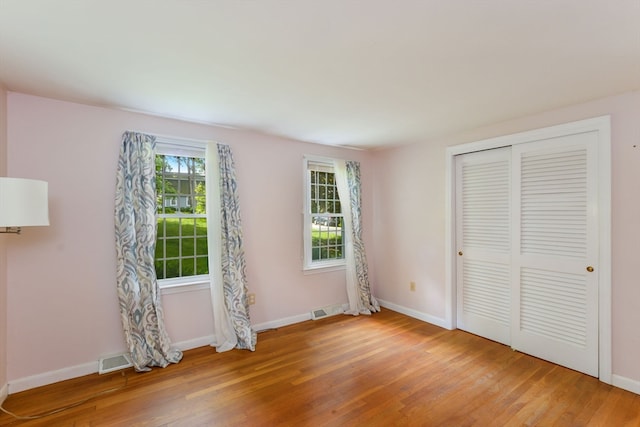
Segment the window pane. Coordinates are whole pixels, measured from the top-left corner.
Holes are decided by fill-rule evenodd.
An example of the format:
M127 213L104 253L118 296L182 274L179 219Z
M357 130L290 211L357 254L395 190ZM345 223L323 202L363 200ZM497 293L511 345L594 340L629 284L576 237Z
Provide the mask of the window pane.
M182 231L181 229L182 236L191 236L195 235L195 219L193 218L185 218L181 219L181 225Z
M158 219L155 258L156 273L159 279L181 277L208 273L208 266L206 262L202 264L204 271L196 272L198 262L195 254L207 255L206 237L207 233L207 218L195 218L195 212L200 216L206 214L206 191L204 158L199 158L156 155L156 192L157 212L163 216Z
M312 219L312 233L311 246L312 260L316 261L334 259L343 259L342 226L342 218L330 216L314 216Z
M311 238L309 242L312 261L323 261L343 258L341 205L339 201L339 197L335 183L335 174L327 171L333 167L329 164L314 163L313 167L323 170L310 170L310 184L308 190L311 227Z
M206 218L198 218L194 221L196 221L196 235L201 236L206 236L207 234L207 225Z
M154 263L156 272L157 279L164 279L164 261L161 261L156 259Z
M208 257L199 257L196 259L197 267L197 274L208 274Z
M163 254L165 258L178 258L180 251L180 244L178 238L168 238L163 240L164 246L164 254Z
M196 243L196 247L195 254L198 255L207 255L208 253L207 238L205 237L201 237L203 238L196 238L195 243Z
M153 257L157 260L160 260L164 258L164 240L157 240L156 243L155 252L155 256Z
M184 257L191 256L195 255L194 250L194 239L191 237L187 238L182 238L181 241L181 256Z
M169 217L164 219L165 233L167 238L168 237L176 237L180 235L180 218L175 218Z
M165 278L171 278L180 277L179 260L169 260L167 261L166 262L166 274Z
M181 260L181 272L180 277L183 277L190 276L194 275L194 258L182 257Z
M204 181L202 181L197 183L195 190L195 203L196 201L195 210L195 214L206 214L206 185ZM201 178L204 179L204 177Z
M157 223L157 237L160 238L164 237L165 230L164 226L165 222L165 220L161 218L158 218Z

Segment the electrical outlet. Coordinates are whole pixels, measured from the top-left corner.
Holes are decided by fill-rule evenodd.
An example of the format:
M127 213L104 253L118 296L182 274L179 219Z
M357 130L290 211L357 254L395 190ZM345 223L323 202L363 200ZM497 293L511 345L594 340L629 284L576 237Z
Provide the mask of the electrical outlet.
M410 291L412 291L412 292L416 290L416 283L413 281L411 281L410 284Z
M251 305L252 305L256 303L256 297L254 293L249 293L248 295L247 293L248 304Z

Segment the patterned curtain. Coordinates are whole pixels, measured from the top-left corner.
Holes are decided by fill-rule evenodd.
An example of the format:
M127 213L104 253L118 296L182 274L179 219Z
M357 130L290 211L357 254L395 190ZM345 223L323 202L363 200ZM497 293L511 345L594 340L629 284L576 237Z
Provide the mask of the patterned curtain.
M209 216L212 222L209 227L210 251L210 270L212 274L212 283L211 287L216 340L214 344L219 352L236 348L254 351L257 338L256 333L251 326L247 296L246 264L244 254L239 202L234 162L231 150L228 145L216 144L217 163L212 156L213 147L209 147L207 161L213 176L219 176L219 183L210 185L211 189L207 196L209 201ZM219 213L219 220L215 220L215 213Z
M354 315L363 314L369 314L380 311L379 303L371 294L368 276L368 269L364 244L362 237L361 198L360 163L352 161L335 160L334 165L337 185L344 217L345 231L345 250L347 293L349 301L349 310L345 313Z
M163 324L163 314L154 265L154 257L156 238L155 149L155 137L148 135L131 132L124 132L117 169L115 208L115 237L117 261L117 289L121 316L126 342L136 371L149 371L151 366L165 367L170 363L177 363L182 359L182 352L171 347L171 343Z

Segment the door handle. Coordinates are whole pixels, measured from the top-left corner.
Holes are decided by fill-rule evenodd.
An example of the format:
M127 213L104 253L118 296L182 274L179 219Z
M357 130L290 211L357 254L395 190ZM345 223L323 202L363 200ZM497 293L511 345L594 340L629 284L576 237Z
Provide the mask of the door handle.
M594 271L594 267L590 266L587 266L586 269L588 272L592 272Z

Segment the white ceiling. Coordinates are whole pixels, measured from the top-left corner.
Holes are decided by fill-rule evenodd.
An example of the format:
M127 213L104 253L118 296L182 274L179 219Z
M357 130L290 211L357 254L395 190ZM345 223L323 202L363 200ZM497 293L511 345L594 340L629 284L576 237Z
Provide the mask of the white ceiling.
M246 128L311 142L369 148L429 140L450 133L640 88L640 0L185 0L0 0L0 80L9 90L103 106L136 110L187 120Z

